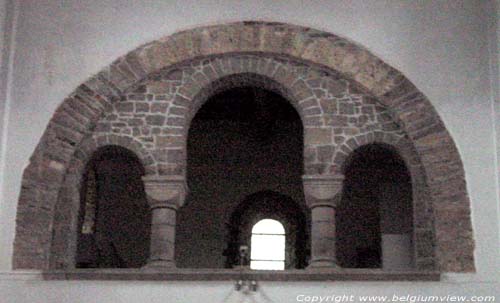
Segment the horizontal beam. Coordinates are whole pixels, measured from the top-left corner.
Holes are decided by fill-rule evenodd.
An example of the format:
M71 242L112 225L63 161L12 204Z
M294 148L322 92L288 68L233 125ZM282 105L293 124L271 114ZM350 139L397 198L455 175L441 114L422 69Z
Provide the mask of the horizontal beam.
M408 271L400 272L392 271L390 272L377 269L339 269L289 270L281 271L259 270L215 269L178 269L163 269L159 270L145 269L81 269L69 271L50 271L42 273L44 280L139 280L162 281L214 281L237 280L276 281L440 281L440 272Z

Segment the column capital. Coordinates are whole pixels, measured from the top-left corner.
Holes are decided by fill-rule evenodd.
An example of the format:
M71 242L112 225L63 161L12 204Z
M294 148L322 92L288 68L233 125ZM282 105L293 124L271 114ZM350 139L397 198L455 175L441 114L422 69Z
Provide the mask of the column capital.
M301 178L303 179L304 191L306 197L306 201L307 205L311 208L322 205L324 206L335 207L335 201L338 200L338 196L340 196L343 186L344 176L341 174L336 174L334 175L305 175Z
M187 187L185 177L181 175L162 176L154 175L147 175L142 177L146 194L151 208L156 208L165 207L175 209L175 210L184 204L187 191Z

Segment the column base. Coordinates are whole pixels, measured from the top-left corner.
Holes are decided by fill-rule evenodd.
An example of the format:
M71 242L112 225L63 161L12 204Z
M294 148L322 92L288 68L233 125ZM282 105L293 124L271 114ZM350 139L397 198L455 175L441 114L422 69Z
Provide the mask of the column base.
M335 268L339 268L335 263L334 261L330 260L312 260L308 266L307 269L314 269L331 268L329 269Z
M176 267L175 262L171 260L151 260L142 268L147 269L175 269Z
M251 270L250 265L236 265L232 267L232 269L242 271L250 270L250 268Z

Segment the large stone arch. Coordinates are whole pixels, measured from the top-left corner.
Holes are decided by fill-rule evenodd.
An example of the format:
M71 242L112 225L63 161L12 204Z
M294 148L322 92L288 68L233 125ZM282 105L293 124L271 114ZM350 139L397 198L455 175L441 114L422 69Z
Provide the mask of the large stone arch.
M162 70L174 68L183 63L205 57L245 54L277 56L299 61L339 75L358 91L370 96L380 104L390 109L392 117L401 127L416 150L425 174L435 221L436 249L439 266L444 271L474 271L472 229L470 219L470 202L466 190L463 166L457 149L452 139L431 103L403 74L388 65L365 49L341 37L312 29L287 24L259 22L239 22L187 30L144 45L125 55L79 86L58 108L34 152L24 173L18 208L13 264L13 268L49 269L55 205L59 198L64 180L76 151L82 140L94 131L98 120L127 94L134 91L141 82ZM189 104L193 101L198 83L193 83L193 87L176 96L178 102ZM333 174L340 168L333 165L327 169L309 169L308 174ZM245 72L242 64L231 69L237 73ZM147 172L151 174L164 174L156 167ZM211 81L202 77L200 81L207 84ZM186 123L177 119L172 119L172 123Z

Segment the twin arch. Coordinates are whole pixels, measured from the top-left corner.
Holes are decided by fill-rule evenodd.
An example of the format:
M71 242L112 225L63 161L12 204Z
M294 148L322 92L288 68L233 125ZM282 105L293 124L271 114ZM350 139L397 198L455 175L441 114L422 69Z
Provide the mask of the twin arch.
M145 167L147 175L185 175L186 139L190 120L204 101L216 91L243 84L255 85L279 92L295 106L304 123L305 157L305 174L325 176L339 174L346 158L356 147L373 142L385 143L395 147L405 160L411 174L414 193L416 226L422 226L422 244L417 250L432 251L432 255L424 257L418 267L460 272L474 271L472 229L470 219L470 204L466 189L462 162L452 139L430 102L408 79L363 48L332 34L287 24L256 22L243 22L187 30L142 46L122 57L78 87L57 109L38 145L23 175L23 184L19 198L13 264L14 268L49 269L71 267L70 254L75 245L74 235L68 235L67 229L77 209L81 171L97 146L111 144L123 146L135 152ZM143 118L148 123L155 123L166 132L155 134L149 129L152 140L137 140L148 135L136 134L130 124L135 121L125 121L131 132L114 134L101 119L119 111L138 115L139 104L157 100L156 114ZM352 120L358 112L366 112L369 117L373 116L381 129L371 129L370 121ZM352 123L364 123L365 131L357 134ZM161 91L148 101L151 86ZM154 111L151 104L147 113ZM350 117L336 119L344 114ZM169 104L162 107L162 100Z

